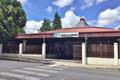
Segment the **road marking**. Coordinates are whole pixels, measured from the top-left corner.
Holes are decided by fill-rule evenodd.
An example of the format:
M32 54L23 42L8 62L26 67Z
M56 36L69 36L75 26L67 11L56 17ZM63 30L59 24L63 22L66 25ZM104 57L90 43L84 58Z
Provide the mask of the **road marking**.
M1 78L0 78L0 80L6 80Z
M42 69L34 68L26 67L22 69L24 69L33 71L37 71L46 72L53 73L57 73L59 71L51 70Z
M29 74L35 74L37 73L32 71L20 70L15 69L11 71L22 73Z
M42 79L34 77L28 76L25 77L21 79L24 80L40 80Z
M16 78L17 78L25 80L41 80L41 78L34 77L23 75L13 73L5 72L1 72L0 75L7 77Z
M65 69L60 68L58 68L47 66L35 66L39 68L49 69L60 70L60 71Z
M42 73L40 73L32 71L24 70L19 70L15 69L11 71L22 73L32 75L30 74L35 75L47 77L51 75L50 74Z
M1 75L9 77L19 78L23 78L25 75L16 74L12 73L5 72L1 72L0 75Z

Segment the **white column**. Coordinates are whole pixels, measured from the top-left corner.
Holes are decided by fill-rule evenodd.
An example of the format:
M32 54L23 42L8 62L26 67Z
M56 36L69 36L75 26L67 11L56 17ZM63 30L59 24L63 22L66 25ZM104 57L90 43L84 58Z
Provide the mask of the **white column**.
M114 57L115 65L118 66L119 65L118 52L118 43L115 42L114 45Z
M23 43L20 43L19 46L19 54L21 55L23 52Z
M0 57L2 53L2 44L0 44Z
M44 60L46 57L46 43L43 43L42 46L42 56Z
M27 51L26 50L26 40L23 40L23 52Z
M82 64L85 65L87 64L87 60L86 53L86 43L82 43Z

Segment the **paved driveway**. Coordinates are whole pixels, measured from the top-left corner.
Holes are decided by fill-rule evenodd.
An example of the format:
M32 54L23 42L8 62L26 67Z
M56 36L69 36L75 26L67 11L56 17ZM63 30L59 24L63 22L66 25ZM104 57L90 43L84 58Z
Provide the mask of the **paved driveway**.
M116 71L99 70L95 69L78 68L74 68L61 66L56 66L52 67L48 65L44 65L39 63L32 63L24 62L14 61L4 60L0 60L0 80L120 80L120 72Z

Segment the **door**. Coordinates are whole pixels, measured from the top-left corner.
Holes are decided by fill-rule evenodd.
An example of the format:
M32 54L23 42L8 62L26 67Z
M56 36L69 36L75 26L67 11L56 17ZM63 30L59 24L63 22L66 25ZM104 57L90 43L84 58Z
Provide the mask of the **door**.
M81 45L73 45L73 59L76 60L82 60L82 49Z

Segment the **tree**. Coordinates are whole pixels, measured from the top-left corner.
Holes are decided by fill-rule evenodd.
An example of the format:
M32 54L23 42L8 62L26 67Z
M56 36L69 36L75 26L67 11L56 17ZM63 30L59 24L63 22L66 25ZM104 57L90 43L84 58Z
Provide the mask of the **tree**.
M50 20L45 18L43 24L42 22L42 27L40 29L41 32L46 31L52 30L51 29L51 25L49 24L51 24Z
M23 29L26 23L26 19L27 21L26 16L26 15L22 8L21 3L16 0L0 0L0 42L3 43L3 41L14 38L16 34L20 33L24 33L24 29Z
M56 12L54 17L53 24L53 30L57 29L61 29L62 27L61 22L61 18L57 12Z

